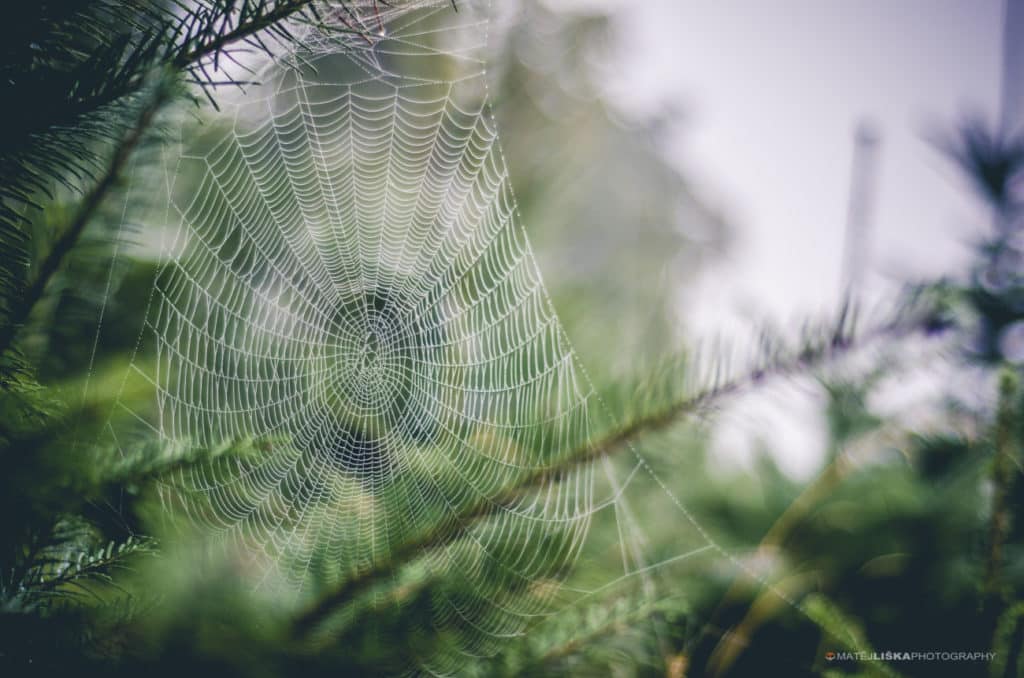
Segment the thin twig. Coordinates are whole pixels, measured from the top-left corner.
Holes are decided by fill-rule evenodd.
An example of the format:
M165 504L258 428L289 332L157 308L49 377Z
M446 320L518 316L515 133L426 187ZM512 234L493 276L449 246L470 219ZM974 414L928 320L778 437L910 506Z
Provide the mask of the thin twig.
M258 16L247 23L238 25L235 29L216 38L194 49L182 53L172 62L175 67L181 69L202 61L221 52L230 45L248 38L270 27L304 9L312 4L313 0L292 0L294 1L278 5L272 10Z

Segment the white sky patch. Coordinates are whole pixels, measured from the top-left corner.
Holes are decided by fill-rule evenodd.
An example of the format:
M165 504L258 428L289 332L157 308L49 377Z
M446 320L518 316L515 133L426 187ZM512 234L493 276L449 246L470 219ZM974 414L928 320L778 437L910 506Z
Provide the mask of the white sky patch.
M651 0L644 3L604 2L616 11L617 53L607 62L609 87L626 110L641 115L672 105L686 112L668 142L669 153L704 200L724 211L735 231L734 246L683 298L681 311L695 335L747 336L764 317L783 323L834 307L840 295L840 267L849 194L854 131L859 121L870 120L881 135L864 292L874 298L894 291L899 283L947 273L961 273L970 255L970 242L987 224L987 214L955 171L925 136L948 131L967 114L996 120L1001 72L1003 2L932 0L833 2L794 0L770 3ZM822 438L816 414L801 406L771 414L784 466L799 475L813 470ZM732 430L724 444L736 449L740 432Z

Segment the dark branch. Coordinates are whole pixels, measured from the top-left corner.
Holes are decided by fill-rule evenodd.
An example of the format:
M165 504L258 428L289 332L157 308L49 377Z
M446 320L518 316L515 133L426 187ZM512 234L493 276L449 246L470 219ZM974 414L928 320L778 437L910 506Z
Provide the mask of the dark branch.
M8 321L0 330L0 355L6 353L11 347L19 331L43 296L50 282L80 238L85 228L91 220L107 195L115 185L129 158L151 125L158 111L170 98L170 84L166 79L156 86L152 95L142 106L134 124L116 148L103 174L90 192L83 199L74 218L62 233L40 265L36 274L24 293L11 310Z

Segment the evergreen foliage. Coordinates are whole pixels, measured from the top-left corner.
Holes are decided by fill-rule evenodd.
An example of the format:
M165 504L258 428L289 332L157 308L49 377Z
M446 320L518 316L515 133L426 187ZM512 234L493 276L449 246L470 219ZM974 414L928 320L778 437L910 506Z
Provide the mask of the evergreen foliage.
M0 95L9 102L0 124L0 579L0 675L39 675L95 669L109 675L367 675L402 671L457 650L467 623L438 628L429 620L433 600L538 596L544 581L511 588L500 572L504 562L559 550L559 534L542 546L493 536L495 514L584 464L616 464L641 449L730 554L703 566L674 556L672 525L659 526L661 505L654 499L630 519L645 524L665 567L561 606L485 658L465 657L465 675L765 675L765 666L782 675L962 675L963 666L826 659L829 651L992 649L991 676L1015 676L1023 661L1024 524L1016 520L1024 502L1019 476L1024 398L1006 331L1023 320L1019 206L1011 187L1024 163L1022 144L968 125L945 146L998 214L996 233L978 247L977 266L968 278L922 283L880 320L866 321L851 304L790 340L763 332L749 367L737 370L685 354L667 361L646 380L614 385L601 395L608 407L588 441L552 453L548 465L512 477L487 501L471 501L354 571L317 583L297 601L253 590L236 553L211 547L202 534L168 516L166 488L197 468L220 473L277 441L234 439L214 448L170 447L141 437L116 448L94 444L116 387L98 386L86 400L75 396L82 374L67 366L77 359L59 338L69 290L109 267L111 197L122 197L125 169L162 143L161 119L176 107L206 106L217 87L245 85L244 52L299 41L296 25L330 30L309 0L57 0L14 5L0 29ZM800 487L764 456L755 477L712 475L700 420L727 399L783 380L819 379L827 394L831 458L816 481ZM954 400L936 407L951 426L915 433L870 409L870 397L914 350L941 343L963 370L1001 376L995 408ZM429 569L431 552L469 559L481 534L495 542L484 591L467 592L457 573ZM584 562L564 579L585 581L602 563ZM863 447L875 452L869 464L855 459ZM751 575L760 561L770 563L763 579Z

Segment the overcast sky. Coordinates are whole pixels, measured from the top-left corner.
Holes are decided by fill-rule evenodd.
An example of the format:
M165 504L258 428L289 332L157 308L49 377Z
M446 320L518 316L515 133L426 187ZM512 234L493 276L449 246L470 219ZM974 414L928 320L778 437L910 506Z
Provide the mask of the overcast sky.
M739 236L725 266L701 294L700 327L713 328L725 309L747 316L751 307L787 317L801 311L830 305L836 297L850 182L853 130L860 119L871 119L881 134L870 263L876 277L929 275L957 268L965 255L964 241L984 217L956 174L924 137L931 131L946 129L967 114L995 115L999 100L1003 9L1001 0L789 0L776 2L647 0L620 4L621 45L628 45L618 63L633 105L644 107L667 101L682 103L688 119L673 138L672 155L706 199L724 209Z

